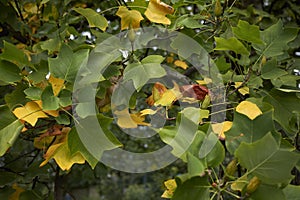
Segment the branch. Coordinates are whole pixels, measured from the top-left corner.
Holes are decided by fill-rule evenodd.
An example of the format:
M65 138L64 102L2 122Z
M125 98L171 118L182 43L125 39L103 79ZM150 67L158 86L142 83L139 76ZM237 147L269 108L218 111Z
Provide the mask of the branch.
M242 83L242 84L237 87L232 91L225 96L227 97L231 95L237 91L241 88L245 86L245 84L249 81L252 71L252 67L249 67L249 70L244 79Z

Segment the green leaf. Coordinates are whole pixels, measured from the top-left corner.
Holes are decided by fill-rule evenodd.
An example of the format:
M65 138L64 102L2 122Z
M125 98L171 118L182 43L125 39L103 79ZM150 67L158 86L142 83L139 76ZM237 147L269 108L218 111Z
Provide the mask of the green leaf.
M282 189L278 188L278 187L270 185L261 184L257 189L251 196L251 200L292 200L290 199L285 198L285 196Z
M57 58L48 58L50 72L54 77L62 79L69 82L73 83L75 79L79 68L87 63L88 54L89 50L85 49L78 50L74 54L71 48L67 45L63 44L61 49Z
M124 71L124 81L132 80L136 89L139 89L147 83L147 81L153 78L158 78L162 77L166 74L165 69L159 64L162 62L163 58L162 56L148 56L141 61L141 63L132 63L127 66Z
M211 150L203 159L207 166L211 167L215 167L221 164L223 161L225 157L225 151L224 147L220 141L218 139L216 143ZM200 148L199 152L200 156L202 154L201 150ZM204 144L204 141L203 142Z
M71 153L71 155L75 155L76 153L80 152L80 153L90 165L92 168L93 170L99 161L91 155L90 151L89 153L88 151L82 143L79 137L75 127L74 126L68 134L68 146Z
M230 130L226 132L225 131L226 141L226 146L229 152L234 153L241 143L241 142L245 142L250 143L254 142L265 136L268 132L275 132L274 124L272 116L273 116L273 110L269 105L267 110L263 111L263 114L257 117L253 120L250 119L246 116L242 114L235 111L234 114L234 118L232 126Z
M283 189L284 194L287 200L298 200L300 196L300 187L299 185L295 186L297 185L291 185L289 184L288 186Z
M106 18L99 14L95 11L89 8L73 8L73 10L82 15L87 19L90 27L96 27L103 31L105 31L108 25Z
M275 89L273 89L269 92L263 91L260 92L263 97L264 95L263 101L268 103L272 105L274 108L274 118L287 132L291 134L295 134L295 133L291 128L289 122L293 115L293 112L300 112L300 106L299 108L300 102L300 98L297 97L295 93L289 92L285 92L279 91Z
M8 62L4 60L0 60L0 81L2 81L7 84L11 84L11 83L20 81L23 78L20 75L20 70L18 66L10 62Z
M247 21L239 20L237 27L232 27L232 30L235 36L239 39L244 40L248 42L260 44L263 44L263 42L260 38L260 34L259 27L255 25L250 25Z
M191 178L195 176L199 176L202 175L206 167L205 163L198 158L193 155L194 154L188 153L187 154L187 164L189 177Z
M35 87L32 87L25 89L24 92L27 96L25 97L32 100L40 100L41 98L41 97L43 90L41 88Z
M76 124L76 129L81 142L87 150L95 159L100 160L104 151L109 150L111 150L122 146L123 145L119 141L114 135L108 128L112 122L113 119L106 117L101 114L98 114L96 119L95 116L89 116L85 118L80 120L80 124ZM74 153L74 148L73 151Z
M231 68L231 64L226 62L226 60L224 56L220 56L222 57L218 57L215 61L215 63L221 73L225 73Z
M249 173L252 173L256 176L263 182L269 184L284 183L289 182L292 178L291 171L294 166L299 159L299 155L293 152L290 152L285 150L281 150L279 146L274 138L270 132L267 135L253 143L249 144L243 142L236 151L235 155L238 159L241 166L247 168Z
M296 28L283 28L283 23L280 19L277 23L271 26L265 30L261 32L261 37L264 42L265 43L261 45L255 44L253 46L259 53L265 55L267 58L281 55L285 52L284 51L288 49L288 43L292 41L297 37L298 29Z
M20 105L25 105L25 104L27 101L26 97L24 93L24 90L27 89L27 85L19 84L15 87L15 89L12 93L5 95L5 101L8 106L11 110L17 106Z
M243 44L237 38L233 37L232 37L228 39L223 38L219 37L215 37L216 45L216 46L214 50L231 50L235 52L236 54L240 54L249 55L249 52Z
M25 66L31 66L30 62L29 62L28 58L23 51L19 49L14 45L8 42L4 41L4 47L3 52L0 56L0 59L5 60L11 62L15 64L21 69Z
M3 156L6 152L13 144L17 138L24 125L15 117L12 114L7 106L0 106L0 120L1 118L0 125L0 156Z
M17 177L18 177L17 174L13 173L14 172L0 171L0 178L1 176L0 183L0 187L3 188L4 188L5 185L8 185L14 183ZM0 193L2 193L1 188L0 191L1 191ZM1 198L1 194L0 196Z
M36 66L35 65L36 71L34 71L28 75L28 78L33 81L33 83L37 84L38 83L43 82L41 81L46 80L46 77L49 72L48 62L43 60Z
M66 106L72 105L72 100L71 98L72 94L69 90L63 89L59 94L58 99L59 97L59 104L63 107L68 107Z
M192 148L192 143L197 140L197 143L202 140L203 136L202 138L203 133L201 131L197 131L197 127L199 115L199 112L198 114L198 118L196 117L191 117L191 116L196 114L194 113L184 114L180 113L177 115L176 126L166 126L160 129L158 132L162 141L171 146L174 149L170 152L175 156L178 157L185 161L186 161L186 154L184 154L188 151L193 151L194 156L198 156L197 151L195 152L188 148Z
M39 195L38 194L36 191L32 190L28 190L23 192L22 192L19 197L19 200L29 200L33 199L38 200L42 200L43 198Z
M57 36L56 38L52 38L48 40L41 42L40 41L41 47L41 49L49 51L49 55L50 54L56 51L60 51L59 50L61 46L61 41Z
M202 28L207 26L198 22L200 21L193 19L193 16L188 16L190 15L186 14L184 15L183 15L177 18L176 22L175 23L175 27L173 28L182 28L184 26L187 28L195 29L196 28Z
M288 72L282 69L278 68L277 62L276 59L273 59L269 61L264 65L262 66L261 73L261 77L265 79L277 79L277 78L288 74Z
M41 96L43 110L55 110L59 108L59 98L55 96L54 97L53 91L51 86L47 86L42 93Z
M193 177L177 187L172 198L172 200L209 200L209 186L210 186L207 180L207 177Z
M196 41L189 37L182 34L180 34L171 42L170 46L175 50L178 50L178 55L183 58L185 59L189 58L192 54L196 54L199 55L203 52L203 48L201 48L200 43L199 45Z

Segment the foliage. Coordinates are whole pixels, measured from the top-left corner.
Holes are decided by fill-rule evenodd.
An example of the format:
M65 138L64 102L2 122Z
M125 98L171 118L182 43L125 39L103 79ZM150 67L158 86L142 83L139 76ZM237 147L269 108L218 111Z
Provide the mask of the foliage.
M179 0L91 1L66 0L62 1L1 0L0 5L0 161L0 199L63 199L69 196L75 199L75 188L86 188L100 183L100 194L102 199L158 199L161 194L163 198L182 199L296 199L300 192L300 127L299 58L300 40L299 27L300 6L297 0L277 1L235 1L230 0L194 1ZM138 181L134 183L132 175L124 175L122 180L117 172L104 166L98 161L108 159L103 152L120 148L137 153L154 151L168 144L172 149L172 156L181 159L173 165L150 175L136 175ZM138 130L137 136L150 129L156 134L150 138L135 139L121 131L134 129ZM87 127L94 119L105 134L101 136L96 130L79 127L78 121ZM161 179L165 179L165 193L161 188ZM166 123L159 126L153 126L153 121ZM149 185L142 182L147 177L151 179Z

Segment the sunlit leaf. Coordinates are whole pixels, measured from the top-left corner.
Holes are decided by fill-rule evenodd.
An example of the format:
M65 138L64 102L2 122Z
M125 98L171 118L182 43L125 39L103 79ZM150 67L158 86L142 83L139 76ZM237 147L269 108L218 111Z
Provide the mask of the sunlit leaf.
M165 180L164 184L166 188L166 189L162 195L161 197L164 198L172 198L173 194L177 187L177 185L175 179L171 179L166 181Z
M212 130L216 133L218 134L219 138L224 139L226 138L225 134L223 133L229 130L232 126L232 122L230 121L225 121L221 123L217 123L210 125L212 126Z
M239 87L244 83L242 82L235 82L234 88L235 86L235 88L239 88L238 91L243 95L249 94L249 87L245 86Z
M121 18L121 30L123 30L129 28L133 28L135 29L140 27L140 21L144 19L139 11L135 10L129 10L125 7L124 6L120 6L116 14L118 16Z
M233 37L232 37L228 39L223 38L219 37L215 37L216 45L216 46L214 50L231 50L235 52L236 54L240 54L249 55L249 52L243 44L237 38Z
M178 67L179 67L183 69L187 69L188 68L188 64L187 66L186 62L179 60L177 60L173 63Z
M261 44L264 42L260 39L260 35L259 26L254 25L250 25L247 21L239 20L237 27L232 27L232 30L236 37L240 38L239 39L254 43Z
M140 111L141 115L141 116L148 115L152 115L156 114L157 110L147 109L142 110Z
M243 101L236 107L236 111L247 116L248 118L252 120L256 118L258 116L262 114L262 112L257 105L251 102L247 101Z
M15 109L14 110L13 112L16 117L21 120L23 120L29 123L34 127L39 118L48 118L48 117L42 110L39 105L35 102L32 101L27 103L26 102L25 106L19 107Z
M174 11L174 9L170 6L164 3L159 0L150 0L147 9L144 14L151 22L160 23L170 25L171 23L171 22L166 16L166 14L172 14Z

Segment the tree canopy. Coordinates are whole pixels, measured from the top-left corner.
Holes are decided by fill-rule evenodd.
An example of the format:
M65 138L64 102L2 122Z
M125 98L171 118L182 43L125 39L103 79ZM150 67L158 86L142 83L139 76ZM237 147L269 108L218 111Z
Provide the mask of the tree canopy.
M0 199L102 199L106 200L121 199L127 200L164 198L177 200L240 199L266 200L283 199L289 200L298 199L300 195L300 81L300 6L297 0L278 1L274 0L247 1L225 0L113 0L109 1L53 0L0 0ZM79 194L83 188L85 193Z

